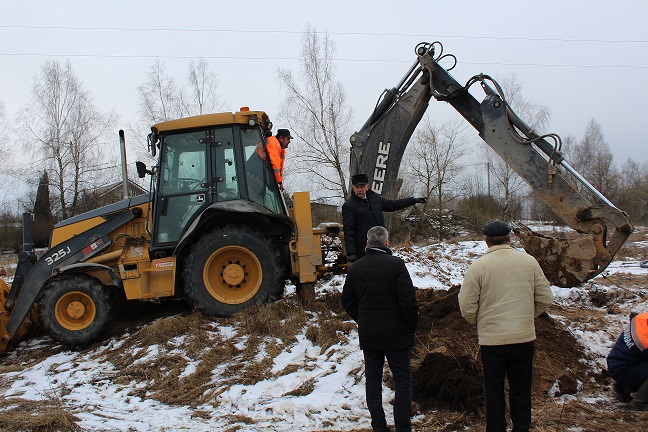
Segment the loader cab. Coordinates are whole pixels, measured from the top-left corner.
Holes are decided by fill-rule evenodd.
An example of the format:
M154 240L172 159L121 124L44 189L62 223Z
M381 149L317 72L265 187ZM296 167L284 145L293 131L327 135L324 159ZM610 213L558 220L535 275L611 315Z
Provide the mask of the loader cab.
M175 247L187 229L208 207L223 213L239 211L258 211L286 215L287 211L272 171L264 157L265 153L265 141L261 122L249 119L255 114L238 112L206 115L166 122L152 127L157 139L156 145L159 150L156 192L153 205L152 249L163 249Z

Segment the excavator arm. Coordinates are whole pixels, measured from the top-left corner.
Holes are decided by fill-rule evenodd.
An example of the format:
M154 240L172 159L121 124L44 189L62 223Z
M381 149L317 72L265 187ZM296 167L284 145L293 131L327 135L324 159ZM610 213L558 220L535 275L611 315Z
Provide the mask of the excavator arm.
M456 66L456 58L451 55L444 55L440 42L418 44L416 48L417 60L396 88L385 92L374 112L362 129L351 137L351 174L367 173L373 190L393 199L397 193L397 176L404 150L432 98L449 103L458 112L476 129L482 139L501 157L568 226L578 233L578 237L571 239L557 239L536 234L522 224L515 224L513 228L522 241L526 251L536 257L551 283L563 287L577 286L602 272L610 263L617 252L634 230L626 213L618 209L568 164L560 152L560 139L556 134L539 135L515 114L506 101L502 90L495 80L484 74L471 78L465 86L460 85L439 62L450 59ZM566 172L595 198L595 202L589 202L565 177ZM469 88L476 83L480 84L485 96L481 103L469 93Z

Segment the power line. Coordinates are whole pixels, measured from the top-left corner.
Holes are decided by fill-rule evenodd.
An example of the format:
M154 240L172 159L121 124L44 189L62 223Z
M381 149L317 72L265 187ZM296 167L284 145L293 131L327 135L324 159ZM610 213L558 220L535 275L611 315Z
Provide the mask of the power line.
M290 57L260 57L228 56L211 56L189 55L131 55L117 54L113 55L109 54L57 54L35 53L4 53L0 52L0 56L19 57L64 57L99 58L131 58L153 59L157 58L180 59L213 59L236 60L299 60L298 58Z
M372 36L405 37L475 39L498 40L525 41L556 42L593 43L616 43L627 44L648 43L648 40L633 40L591 39L551 38L515 37L492 36L450 35L441 35L406 33L351 32L316 32L313 33L346 36ZM276 30L256 30L222 29L178 28L149 28L127 27L94 27L50 26L8 25L0 25L0 28L12 29L43 30L118 31L141 32L196 32L215 33L288 34L304 34L306 31Z
M10 53L0 52L0 56L13 57L50 57L73 58L104 58L109 59L113 58L136 59L190 59L223 60L280 61L284 60L291 61L299 61L300 59L296 57L272 57L250 56L208 56L186 55L127 55L117 54L113 55L107 54L58 54L36 53ZM565 64L525 63L483 62L462 61L461 64L477 65L516 66L547 67L591 68L614 69L648 69L648 66L634 65ZM384 59L333 58L333 60L338 62L361 63L412 63L412 60Z

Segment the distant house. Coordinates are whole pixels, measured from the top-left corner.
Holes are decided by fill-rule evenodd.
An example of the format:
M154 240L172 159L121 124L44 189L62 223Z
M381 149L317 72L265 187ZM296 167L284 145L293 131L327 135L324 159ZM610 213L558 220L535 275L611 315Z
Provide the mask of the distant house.
M330 222L342 223L342 218L340 210L337 206L333 205L315 202L311 202L311 208L313 223L314 227L321 223Z
M81 208L83 212L98 208L110 204L120 201L124 199L123 184L122 180L102 186L98 187L90 191L83 191L79 199L80 203L79 207ZM136 183L129 179L128 182L128 192L130 197L148 193L148 191Z
M119 181L97 188L98 198L108 200L107 204L119 201L124 198L123 187L123 181ZM136 183L129 179L128 182L128 192L130 197L148 193L148 191Z

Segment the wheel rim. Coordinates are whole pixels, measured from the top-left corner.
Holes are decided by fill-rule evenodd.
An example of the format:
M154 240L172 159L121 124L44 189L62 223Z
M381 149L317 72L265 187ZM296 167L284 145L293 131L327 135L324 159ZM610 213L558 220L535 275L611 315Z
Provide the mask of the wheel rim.
M94 302L91 297L84 293L76 291L65 293L57 302L55 308L55 314L57 322L66 329L71 330L80 330L86 328L94 321L96 314L96 307Z
M203 270L203 278L206 288L213 297L222 303L233 304L239 304L251 299L257 292L262 282L262 269L261 264L256 255L246 248L239 246L229 246L218 249L208 259Z

